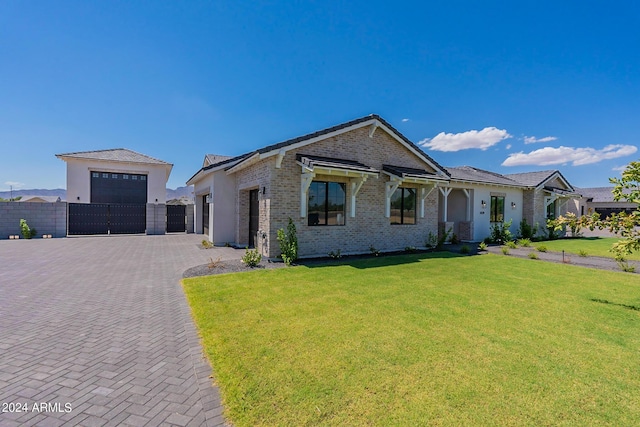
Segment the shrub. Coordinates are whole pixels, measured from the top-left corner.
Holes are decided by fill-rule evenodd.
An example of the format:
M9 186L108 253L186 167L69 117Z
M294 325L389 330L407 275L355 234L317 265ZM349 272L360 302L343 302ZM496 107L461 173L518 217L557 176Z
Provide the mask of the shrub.
M370 245L369 250L371 253L372 254L377 257L378 256L380 255L380 250L379 250L372 245Z
M504 255L509 255L509 248L507 247L502 247L501 250Z
M487 249L487 243L485 243L484 241L480 243L479 242L478 249L483 251Z
M201 243L203 247L203 248L208 249L213 247L213 244L207 240L205 239L203 239Z
M518 234L520 238L525 239L533 239L536 233L536 228L533 227L527 223L526 218L525 220L524 218L520 221Z
M512 223L512 220L501 223L495 223L491 228L491 239L492 243L497 243L501 244L511 240L512 234L510 231L510 227Z
M588 253L584 250L580 250L578 253L580 257L587 257L588 255Z
M261 261L262 257L262 255L258 252L257 248L252 250L246 249L245 253L241 259L242 262L248 266L253 268L259 265Z
M457 244L461 242L455 233L452 233L450 241L451 244Z
M447 229L449 230L444 230L444 231L441 236L439 236L436 247L436 249L441 250L442 250L446 241L448 240L449 236L452 232L452 228Z
M544 245L538 245L536 248L537 251L542 252L547 252L547 247Z
M522 238L517 241L517 243L518 245L524 247L530 247L531 245L531 240L528 238Z
M328 253L328 256L333 259L339 259L342 257L340 248L335 251L332 251Z
M405 252L413 253L417 251L416 247L412 246L408 246L404 248Z
M214 261L212 257L210 257L210 262L207 264L209 269L219 268L223 268L224 267L224 263L222 263L221 258L222 257L219 257L215 260Z
M289 218L286 232L282 229L277 230L277 238L280 248L282 258L286 265L289 265L298 258L298 244L296 228L291 218Z
M532 259L539 259L538 255L534 252L530 252L528 255L529 258Z
M517 248L517 244L513 241L508 241L505 245L511 249L515 249Z
M22 236L26 239L30 239L34 237L37 233L36 229L34 228L30 228L27 223L25 219L20 219L20 227Z
M463 245L462 246L460 249L460 253L463 254L469 254L470 252L470 248L467 244Z
M433 248L437 246L438 240L437 235L436 235L431 232L429 232L429 233L426 240L425 245L428 248Z

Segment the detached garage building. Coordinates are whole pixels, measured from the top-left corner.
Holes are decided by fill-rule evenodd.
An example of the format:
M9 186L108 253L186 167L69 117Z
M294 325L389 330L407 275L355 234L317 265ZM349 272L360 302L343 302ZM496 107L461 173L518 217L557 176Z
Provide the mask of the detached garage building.
M133 234L137 233L156 234L164 234L166 229L166 184L174 165L127 149L115 149L57 154L56 156L67 163L68 235L97 234Z

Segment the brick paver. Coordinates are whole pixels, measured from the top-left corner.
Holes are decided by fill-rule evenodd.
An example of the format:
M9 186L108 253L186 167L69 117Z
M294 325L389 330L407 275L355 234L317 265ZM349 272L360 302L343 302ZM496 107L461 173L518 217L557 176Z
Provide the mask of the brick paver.
M197 248L202 236L177 234L161 236L127 236L89 237L22 241L0 240L0 404L27 404L27 412L0 413L0 425L79 425L94 426L129 425L137 426L174 425L224 425L219 395L209 378L211 371L204 357L179 280L184 269L208 262L214 251L223 258L240 257L229 248L205 250Z

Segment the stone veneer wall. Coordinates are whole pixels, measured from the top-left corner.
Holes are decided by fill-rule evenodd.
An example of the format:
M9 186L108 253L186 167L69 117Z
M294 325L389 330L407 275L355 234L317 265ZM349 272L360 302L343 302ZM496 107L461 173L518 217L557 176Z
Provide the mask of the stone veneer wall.
M65 237L67 229L67 202L46 203L28 202L0 202L0 239L8 239L10 235L18 235L22 238L20 227L20 219L25 219L30 227L36 229L38 233L36 237L40 237L44 234L54 237Z
M238 174L238 182L254 182L266 187L266 193L260 203L260 228L267 232L265 256L275 257L280 254L276 237L278 228L286 228L289 216L293 219L297 229L300 256L326 256L328 252L340 249L342 253L367 253L371 245L381 251L403 249L408 246L424 246L428 233L437 233L438 192L433 190L425 202L425 218L420 218L420 201L417 202L417 216L415 225L391 225L389 218L385 217L385 185L389 177L381 172L380 178L369 178L361 188L356 198L356 216L351 218L351 189L347 184L345 226L308 226L306 217L300 217L300 193L301 167L295 160L296 153L354 160L382 171L383 163L430 170L430 168L406 148L381 129L377 129L372 139L368 137L369 127L358 129L287 152L279 169L275 169L275 158L266 159ZM247 225L241 223L240 231L248 228L248 194L239 202L239 217L242 222L246 216ZM349 182L349 178L319 175L315 179L337 182Z

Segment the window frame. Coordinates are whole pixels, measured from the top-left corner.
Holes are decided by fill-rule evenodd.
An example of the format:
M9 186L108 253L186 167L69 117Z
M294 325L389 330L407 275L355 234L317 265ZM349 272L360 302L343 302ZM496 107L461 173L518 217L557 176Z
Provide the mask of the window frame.
M390 225L417 225L417 189L408 187L398 187L391 196L392 199L397 192L400 191L400 199L401 203L400 210L400 223L390 222ZM413 218L413 222L405 222L405 199L409 196L405 194L405 189L407 193L412 191L414 196L413 201L413 211L414 213Z
M310 185L307 200L307 225L313 227L325 227L342 226L346 225L346 215L347 193L347 187L345 183L333 181L327 181L313 180ZM323 210L324 212L324 223L313 224L311 220L312 210L310 204L310 199L311 187L315 184L325 184L325 197ZM342 203L342 223L329 224L329 202L330 186L335 184L341 188L344 196Z
M504 223L505 215L505 210L506 196L492 195L490 197L490 223ZM498 202L499 199L502 199L502 208L500 212L498 208L500 206ZM500 214L503 218L499 219L498 218Z

